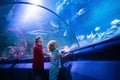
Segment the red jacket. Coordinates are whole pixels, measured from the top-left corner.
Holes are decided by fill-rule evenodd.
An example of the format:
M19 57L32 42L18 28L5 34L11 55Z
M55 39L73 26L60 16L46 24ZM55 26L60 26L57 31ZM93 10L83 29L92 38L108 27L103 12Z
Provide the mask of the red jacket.
M42 45L35 45L33 49L33 65L32 66L34 70L43 70L44 68L44 56L42 54L43 50L42 52Z

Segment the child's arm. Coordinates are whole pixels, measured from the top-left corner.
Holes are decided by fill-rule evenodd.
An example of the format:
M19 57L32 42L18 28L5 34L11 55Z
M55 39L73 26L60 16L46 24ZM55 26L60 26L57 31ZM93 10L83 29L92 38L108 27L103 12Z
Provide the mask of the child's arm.
M48 57L52 56L48 53L41 53L45 56L50 56Z
M69 56L71 52L70 51L68 52L62 51L61 55L61 59L62 58Z
M41 53L45 56L49 56L50 58L50 54L44 49L42 49L43 53Z
M75 48L75 45L70 46L72 47L65 46L65 48L64 49L60 51L62 59L63 57L67 57L69 54L70 56L71 50Z

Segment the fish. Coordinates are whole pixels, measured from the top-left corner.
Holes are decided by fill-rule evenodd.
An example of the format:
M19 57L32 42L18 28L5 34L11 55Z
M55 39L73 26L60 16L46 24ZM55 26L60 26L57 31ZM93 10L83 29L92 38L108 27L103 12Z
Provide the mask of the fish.
M100 30L100 27L96 27L95 30L96 31Z
M85 12L84 8L81 9L75 14L79 16L85 13Z
M120 24L120 20L118 19L114 19L111 23L111 25L113 25Z
M28 34L35 35L42 35L53 34L63 31L61 30L56 30L52 31L42 30L35 30L27 32Z
M68 35L67 34L67 30L66 29L63 35L64 36Z
M38 35L45 35L49 32L42 30L34 30L26 33L29 33L27 34Z
M76 19L76 18L85 13L85 12L84 8L81 8L72 18L72 20Z
M50 23L53 27L58 29L59 27L60 26L52 21L50 21Z
M105 32L105 34L110 35L112 35L117 32L118 28L117 27L113 27L109 29Z
M57 2L56 5L56 13L58 14L64 9L64 5L66 5L66 3L70 3L66 0L61 0Z
M82 40L84 39L85 35L81 35L83 34L79 35L78 34L77 39Z
M100 32L102 33L97 34L98 38L102 38L104 36L105 32Z
M91 32L88 36L87 34L87 39L94 38L95 38L95 35Z

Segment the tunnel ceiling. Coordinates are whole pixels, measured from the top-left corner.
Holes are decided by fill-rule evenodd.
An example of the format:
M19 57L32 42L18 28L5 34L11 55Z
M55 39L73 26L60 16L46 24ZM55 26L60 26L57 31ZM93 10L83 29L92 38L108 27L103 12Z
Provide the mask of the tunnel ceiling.
M75 47L78 47L78 43L75 35L72 30L63 18L53 11L53 9L48 9L54 6L48 6L46 8L46 3L43 7L43 3L41 0L39 5L39 3L35 3L28 1L27 2L21 1L13 1L5 2L3 1L0 5L0 21L1 19L0 26L1 26L0 33L0 47L1 45L0 51L0 55L6 57L7 57L11 56L12 52L13 51L20 53L22 55L32 55L32 48L34 44L33 43L36 36L42 36L44 40L43 47L43 48L47 49L47 42L53 39L57 41L59 45L59 48L62 49L66 46L70 46L75 45ZM48 3L47 5L50 3L48 1ZM62 45L61 43L62 41Z

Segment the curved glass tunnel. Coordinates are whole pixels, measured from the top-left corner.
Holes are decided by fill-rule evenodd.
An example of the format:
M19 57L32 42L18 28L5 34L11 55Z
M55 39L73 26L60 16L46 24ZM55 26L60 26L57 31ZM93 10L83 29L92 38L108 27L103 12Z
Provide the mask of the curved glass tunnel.
M1 56L9 58L13 58L12 57L13 54L17 54L20 55L19 58L30 57L31 57L33 53L32 54L32 49L34 44L33 43L36 36L42 36L43 40L43 45L44 49L46 49L48 41L52 40L56 40L58 43L60 49L62 49L67 46L73 46L74 44L74 48L76 48L78 47L78 43L75 35L69 27L69 25L59 16L58 15L47 8L43 6L38 6L28 3L22 2L24 3L17 2L19 3L13 3L1 6L1 16L1 20L4 22L1 22L2 29L1 30ZM3 11L4 9L4 12L2 12Z
M1 48L0 49L0 55L3 57L11 58L11 54L17 53L21 55L21 57L27 57L32 56L32 52L33 42L34 38L39 35L43 37L44 43L43 43L45 50L47 44L49 40L54 39L58 41L60 50L61 49L63 49L67 46L68 47L74 46L73 50L96 44L109 39L117 35L119 35L120 31L120 20L119 9L120 5L117 3L120 1L116 0L114 2L115 4L111 6L112 2L112 0L107 1L103 0L99 1L85 0L78 0L74 1L70 0L51 1L37 0L36 1L30 0L26 1L22 0L18 1L11 0L7 2L1 0L0 13L0 21L1 19L0 26L1 26L0 33L1 40L0 41Z
M120 80L120 75L119 77L120 71L120 29L120 0L63 0L1 0L0 3L0 80L34 80L34 76L32 70L31 72L32 66L32 61L33 51L32 51L34 39L37 36L42 36L43 40L43 46L44 50L47 50L47 44L49 40L55 39L58 43L58 48L66 50L71 49L71 54L67 57L61 60L63 65L60 76L62 80ZM48 80L49 76L50 61L49 57L45 57L45 73L44 80Z

